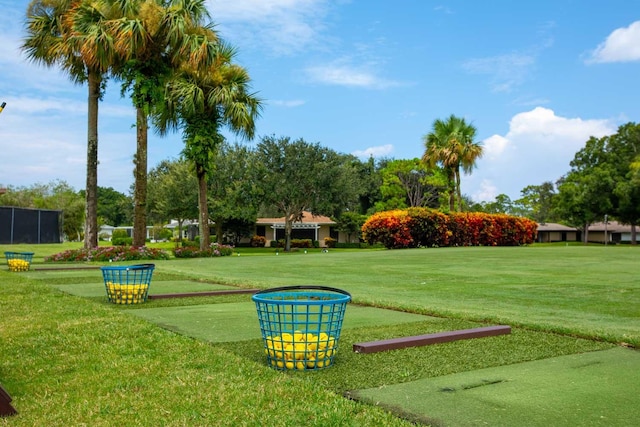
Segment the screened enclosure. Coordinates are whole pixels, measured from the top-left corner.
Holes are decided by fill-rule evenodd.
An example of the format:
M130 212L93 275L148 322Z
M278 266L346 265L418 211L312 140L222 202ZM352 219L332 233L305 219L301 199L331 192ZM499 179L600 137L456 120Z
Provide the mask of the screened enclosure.
M42 243L61 243L62 229L62 212L55 210L32 209L12 207L0 207L0 244L6 244L29 243L35 244Z

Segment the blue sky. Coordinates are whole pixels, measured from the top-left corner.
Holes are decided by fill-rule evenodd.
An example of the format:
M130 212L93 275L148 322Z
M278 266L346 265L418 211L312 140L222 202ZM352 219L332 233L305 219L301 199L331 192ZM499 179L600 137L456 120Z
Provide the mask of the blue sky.
M454 114L472 123L478 129L477 142L483 142L485 153L473 173L462 178L462 191L477 201L488 201L503 193L516 200L524 187L558 179L570 169L569 162L589 137L614 133L619 125L640 120L640 9L637 1L622 0L454 1L405 0L208 0L207 5L222 37L238 49L237 61L249 70L255 91L266 101L263 113L257 124L257 135L287 136L319 143L340 152L356 154L364 160L370 156L403 159L419 157L425 152L422 137L431 130L433 121ZM63 74L27 62L18 48L24 35L24 17L28 0L0 0L0 31L4 38L0 46L0 100L8 103L0 118L0 186L28 186L62 179L78 190L85 186L86 124L86 86L74 86ZM132 159L135 149L135 113L128 99L120 97L119 83L111 83L100 107L99 152L99 185L127 193L133 180ZM162 138L150 132L149 147L149 168L165 159L177 157L182 149L180 134Z

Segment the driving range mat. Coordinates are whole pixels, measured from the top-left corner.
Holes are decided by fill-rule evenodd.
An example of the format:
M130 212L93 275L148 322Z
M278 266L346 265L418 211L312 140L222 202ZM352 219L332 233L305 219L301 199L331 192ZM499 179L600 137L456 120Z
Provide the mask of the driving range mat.
M152 280L149 289L149 295L186 292L197 292L223 290L238 289L237 287L186 280L172 280L164 281ZM104 296L106 300L106 291L103 279L101 276L93 283L59 284L52 286L64 292L74 295L84 297L93 297Z
M141 308L127 312L138 316L178 333L212 342L231 342L261 338L255 303L251 302L209 304L173 307ZM352 328L366 326L378 326L423 321L429 317L415 314L362 306L348 305L344 319L343 328Z
M353 391L352 396L357 399L382 406L402 416L436 426L562 426L635 426L640 418L640 351L619 347L614 349L559 357L467 372L368 389Z

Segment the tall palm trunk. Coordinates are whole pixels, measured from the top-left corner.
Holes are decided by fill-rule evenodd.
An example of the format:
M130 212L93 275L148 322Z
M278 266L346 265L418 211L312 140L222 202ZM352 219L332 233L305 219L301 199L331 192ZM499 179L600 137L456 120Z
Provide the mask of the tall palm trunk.
M449 212L455 212L455 199L456 195L455 182L455 176L454 172L452 168L447 168L447 175L449 191Z
M456 194L458 205L458 211L462 213L462 202L461 185L460 170L458 167L455 171L455 180Z
M136 107L137 119L136 127L137 129L137 149L135 159L135 168L134 172L135 178L134 201L133 247L139 247L145 246L146 240L146 214L147 174L147 164L148 126L147 117L142 107Z
M98 114L101 84L101 75L98 73L88 72L88 112L86 181L85 200L86 202L84 240L84 248L89 249L97 247L98 241L97 204L98 204L97 189L98 143Z
M207 182L205 169L200 166L196 166L197 171L198 185L199 222L200 242L200 249L204 250L208 249L210 242L209 217L208 213L207 192Z

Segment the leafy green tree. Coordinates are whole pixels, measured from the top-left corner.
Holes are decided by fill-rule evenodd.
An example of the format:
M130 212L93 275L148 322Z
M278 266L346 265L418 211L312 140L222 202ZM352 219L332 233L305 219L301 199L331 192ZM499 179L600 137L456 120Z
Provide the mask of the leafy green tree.
M88 107L86 196L86 217L84 247L88 249L98 246L97 202L98 128L98 108L106 75L115 61L116 56L113 39L107 31L106 22L119 16L117 5L128 4L129 0L119 2L103 1L57 0L34 0L29 4L26 23L27 35L21 48L31 60L50 67L57 66L67 73L73 82L79 84L88 82Z
M571 226L582 227L585 244L588 240L588 226L592 223L603 219L605 215L612 211L613 207L612 195L615 184L614 174L607 160L606 145L606 139L591 137L587 142L584 148L577 152L571 163L571 171L558 182L558 194L556 200L556 211Z
M634 170L634 164L640 157L640 125L631 122L619 127L616 134L605 137L607 144L608 161L614 175L615 186L613 190L614 214L619 221L631 225L631 244L637 244L636 228L640 221L640 183Z
M198 214L198 201L197 180L194 174L191 162L184 159L174 160L175 161L164 160L149 172L149 186L148 199L150 212L149 216L157 223L165 223L175 219L178 223L179 237L182 241L182 228L185 220L196 218Z
M427 167L419 158L405 160L392 160L386 163L385 167L381 169L382 183L380 190L382 194L382 200L376 204L376 210L378 211L411 207L438 207L440 203L441 192L446 188L446 177L440 168Z
M114 37L120 41L116 46L123 65L116 70L117 76L123 80L122 93L129 91L136 111L137 146L135 158L134 215L133 246L144 246L146 234L147 188L147 154L149 118L164 102L166 84L173 71L182 69L207 70L219 60L219 47L218 38L212 27L205 22L209 17L204 0L172 0L160 1L146 0L132 3L125 18L111 22Z
M380 189L382 185L382 177L380 171L380 161L376 162L372 156L365 163L356 158L353 164L361 187L358 197L358 201L359 205L358 210L361 214L371 214L375 212L375 206L382 198L382 194Z
M513 203L508 195L504 194L498 194L493 202L486 202L481 204L482 208L480 211L493 214L501 214L499 213L510 214L513 210Z
M440 164L443 168L448 179L449 195L449 211L456 211L455 202L457 197L459 210L462 210L462 201L460 172L469 173L475 168L476 161L483 156L483 148L481 143L474 141L477 131L473 125L469 124L462 118L452 115L445 120L436 119L433 124L433 130L423 137L425 149L422 160L431 167Z
M224 234L234 235L234 244L242 237L248 237L256 221L261 199L257 183L258 179L254 162L255 153L249 147L238 144L223 143L214 159L211 176L208 186L209 205L211 209L211 217L215 224L217 243L223 243Z
M552 182L547 181L539 185L530 185L521 190L521 198L514 203L519 206L525 216L527 216L539 223L554 222L558 220L554 212L554 201L556 194L555 187Z
M640 154L630 165L630 173L629 171L630 179L630 185L637 186L635 187L640 187ZM636 231L636 227L632 227L632 243L637 241Z
M347 211L349 212L343 212L338 218L336 227L338 231L347 234L347 243L352 243L352 237L355 235L359 237L361 233L362 226L367 219L367 215L362 215L356 212Z
M263 138L256 148L257 161L260 179L259 181L264 205L272 209L285 217L285 250L290 251L292 223L301 219L303 211L330 216L335 216L343 210L347 200L354 200L358 196L350 182L357 178L355 170L350 163L345 165L345 157L327 148L322 147L317 143L308 143L302 139L291 141L289 137L276 138L272 136Z
M132 217L132 202L131 198L124 194L119 192L111 187L102 187L98 186L98 213L99 223L104 224L108 224L114 226L119 226L131 223Z

